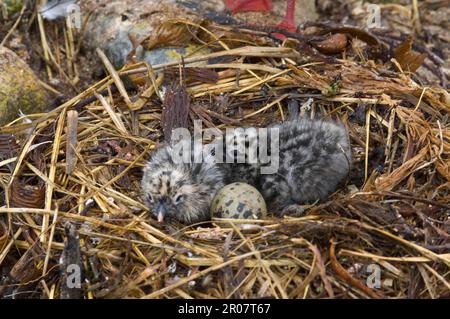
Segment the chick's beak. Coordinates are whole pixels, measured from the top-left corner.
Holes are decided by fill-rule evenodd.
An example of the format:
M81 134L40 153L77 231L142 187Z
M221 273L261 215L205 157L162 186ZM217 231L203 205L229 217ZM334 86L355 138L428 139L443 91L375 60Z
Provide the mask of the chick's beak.
M166 212L165 206L162 204L158 204L156 208L156 213L158 222L160 222L160 223L164 221L164 219Z
M159 223L160 221L160 223L164 221L164 216L163 212L159 212L157 217L158 221Z

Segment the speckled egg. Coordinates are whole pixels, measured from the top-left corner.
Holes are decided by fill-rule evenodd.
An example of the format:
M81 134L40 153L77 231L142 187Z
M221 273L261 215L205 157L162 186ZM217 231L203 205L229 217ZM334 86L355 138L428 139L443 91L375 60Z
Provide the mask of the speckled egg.
M245 183L238 182L229 184L219 190L212 201L211 210L212 217L236 219L261 219L265 217L267 213L266 203L260 192L254 187Z

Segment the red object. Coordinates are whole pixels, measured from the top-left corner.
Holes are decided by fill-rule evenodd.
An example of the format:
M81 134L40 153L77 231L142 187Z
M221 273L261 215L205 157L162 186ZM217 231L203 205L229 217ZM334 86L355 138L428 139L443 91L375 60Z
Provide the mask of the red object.
M254 11L263 12L268 12L272 10L272 0L224 0L225 5L231 10L233 14L240 12ZM282 22L277 25L277 27L285 29L291 32L296 32L295 15L295 8L296 0L287 0L287 6L285 16ZM280 34L274 34L279 38L284 39L285 37Z
M224 0L224 2L228 9L232 11L233 14L240 12L256 11L259 12L270 12L272 9L272 0Z
M295 10L296 0L287 0L287 5L285 17L283 21L276 26L282 28L283 28L291 32L295 32L296 30L295 17Z

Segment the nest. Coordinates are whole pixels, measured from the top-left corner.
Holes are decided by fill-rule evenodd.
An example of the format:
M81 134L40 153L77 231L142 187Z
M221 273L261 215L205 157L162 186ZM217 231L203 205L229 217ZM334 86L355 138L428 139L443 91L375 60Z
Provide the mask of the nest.
M117 72L102 52L97 51L110 75L49 113L28 115L0 129L0 177L4 198L0 212L0 263L3 275L0 291L2 296L57 298L399 298L407 297L426 298L450 297L449 272L450 157L449 100L446 90L419 86L398 64L394 71L372 61L357 61L351 49L344 59L330 58L302 44L301 39L288 39L280 45L265 31L197 25L215 40L205 43L212 53L186 57L182 61L150 66L142 62L130 63ZM276 218L255 221L218 219L194 225L158 224L141 199L140 180L145 159L165 140L164 132L181 125L192 127L192 121L200 119L205 126L220 129L248 125L263 126L287 119L298 103L301 116L339 118L349 129L354 155L353 169L345 185L324 202L308 206L305 216ZM70 265L78 266L84 279L79 289L67 289L65 269ZM160 89L168 78L178 83L162 94ZM133 89L123 84L126 76L135 84ZM153 47L159 42L151 38Z

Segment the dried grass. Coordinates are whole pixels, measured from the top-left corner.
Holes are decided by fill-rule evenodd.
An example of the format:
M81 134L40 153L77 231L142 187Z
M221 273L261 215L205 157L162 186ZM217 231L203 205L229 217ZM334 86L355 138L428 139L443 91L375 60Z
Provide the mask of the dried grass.
M207 126L221 129L233 125L265 125L282 119L287 112L284 102L294 99L304 102L311 96L315 100L307 114L314 117L339 117L349 128L356 162L350 180L326 202L310 206L305 217L250 221L220 220L190 226L158 224L142 202L139 183L145 159L163 139L161 121L161 100L158 91L163 81L162 76L152 74L174 66L179 68L179 62L149 67L139 62L115 72L103 52L97 51L110 75L49 113L29 116L33 123L14 122L0 129L0 146L10 143L12 134L22 147L0 160L0 181L6 198L5 205L0 210L0 265L8 274L0 289L0 294L34 297L58 298L61 285L58 261L64 247L64 226L68 221L78 227L85 275L89 279L84 294L86 298L386 298L430 298L449 297L450 251L449 233L450 199L450 139L448 94L444 89L422 87L401 72L384 72L383 67L368 62L365 66L349 60L339 60L340 64L302 63L302 53L292 48L252 45L236 47L236 42L225 37L220 43L222 49L207 55L184 58L184 66L221 57L233 57L225 62L203 66L218 71L218 83L191 83L186 87L194 110L190 118L201 118ZM121 80L125 75L146 78L148 85L138 93L127 92ZM371 273L366 271L371 263L381 268L381 288L372 288L365 283ZM25 185L44 185L42 190L17 198L16 180ZM40 206L30 207L28 196L44 196ZM98 98L85 106L82 102L94 96ZM119 94L111 93L114 84L118 88ZM76 120L68 120L69 111Z

